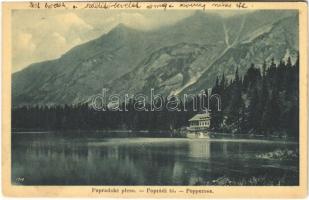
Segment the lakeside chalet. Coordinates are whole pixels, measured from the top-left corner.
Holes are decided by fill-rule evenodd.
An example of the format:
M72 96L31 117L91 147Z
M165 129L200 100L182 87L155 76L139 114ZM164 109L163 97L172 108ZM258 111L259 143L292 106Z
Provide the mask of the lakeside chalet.
M207 112L208 113L197 114L190 119L189 120L189 127L187 128L188 132L187 133L187 137L192 138L209 138L210 118L211 120L209 113Z

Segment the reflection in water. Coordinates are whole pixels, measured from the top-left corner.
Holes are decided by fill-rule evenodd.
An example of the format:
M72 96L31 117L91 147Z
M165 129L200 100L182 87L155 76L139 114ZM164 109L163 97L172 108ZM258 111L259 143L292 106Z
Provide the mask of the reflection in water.
M295 145L290 145L278 143L250 143L219 141L179 139L171 138L133 138L129 139L123 138L108 139L98 136L80 137L67 137L45 134L47 135L15 135L12 141L12 184L22 184L16 181L17 176L26 178L23 184L28 185L148 185L188 185L201 184L223 176L247 178L254 176L270 174L276 178L284 176L298 175L298 162L262 160L255 157L256 153L268 152L280 148L295 148ZM291 184L298 184L297 180Z
M192 157L200 157L206 159L210 158L210 143L209 141L201 140L194 140L194 141L189 143L189 156Z
M222 154L225 156L229 155L228 154L227 147L227 143L225 142L226 143L222 143Z

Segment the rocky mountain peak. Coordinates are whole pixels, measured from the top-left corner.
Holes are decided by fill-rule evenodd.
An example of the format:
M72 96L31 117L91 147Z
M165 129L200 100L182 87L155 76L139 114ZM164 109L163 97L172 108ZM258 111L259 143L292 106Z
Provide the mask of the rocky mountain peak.
M199 11L190 16L172 25L146 32L133 29L123 24L119 24L108 33L96 39L75 47L58 59L46 62L38 63L30 66L12 76L12 97L14 105L35 104L73 104L87 101L91 96L100 92L104 87L118 93L125 92L139 93L154 87L158 89L161 94L168 95L173 91L177 93L184 92L195 93L212 86L215 78L223 73L228 77L234 76L236 66L241 74L253 63L259 65L273 57L278 60L283 58L288 51L291 56L297 55L298 47L298 18L290 11L275 11L251 12L239 16L224 18L217 14Z

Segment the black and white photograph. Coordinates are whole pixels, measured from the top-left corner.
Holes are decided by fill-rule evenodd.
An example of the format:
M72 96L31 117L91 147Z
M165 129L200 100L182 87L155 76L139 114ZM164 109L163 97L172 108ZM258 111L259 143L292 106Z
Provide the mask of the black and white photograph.
M298 9L198 9L189 4L178 4L179 9L169 9L172 4L166 6L148 3L141 9L138 2L115 5L104 2L90 2L70 8L64 3L53 4L53 9L47 9L43 2L30 2L31 9L12 9L10 13L11 74L10 105L10 185L15 186L215 186L300 186L300 141L306 137L300 137L300 68L300 60L307 56L300 51L300 14ZM245 8L246 4L236 4ZM108 6L118 8L110 10ZM152 191L148 187L144 192Z

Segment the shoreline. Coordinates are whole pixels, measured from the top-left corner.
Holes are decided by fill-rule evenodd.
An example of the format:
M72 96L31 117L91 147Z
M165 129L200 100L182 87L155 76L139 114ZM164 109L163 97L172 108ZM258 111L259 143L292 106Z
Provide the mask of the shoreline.
M200 141L223 142L237 142L254 143L258 142L267 143L274 143L299 144L299 141L295 140L295 138L283 138L271 136L272 137L262 136L253 136L242 134L215 133L212 133L210 138L189 138L185 137L173 136L171 134L167 134L166 131L159 131L155 133L151 132L141 131L118 131L114 130L115 131L55 131L13 131L11 136L16 136L37 135L46 136L50 135L54 136L65 137L81 136L87 138L91 138L94 136L102 136L102 138L111 139L167 139L171 139L179 141Z

